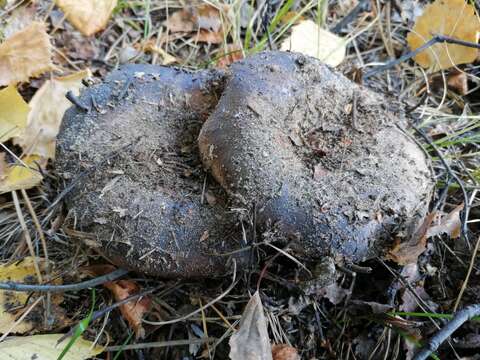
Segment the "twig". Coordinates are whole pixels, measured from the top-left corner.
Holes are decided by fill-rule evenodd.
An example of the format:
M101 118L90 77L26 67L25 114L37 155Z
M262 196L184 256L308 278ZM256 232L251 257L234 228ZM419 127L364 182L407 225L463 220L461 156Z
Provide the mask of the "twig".
M469 208L470 210L468 195L465 187L462 180L457 176L451 168L445 159L442 153L430 138L420 129L414 125L412 125L412 128L431 146L439 158L446 170L449 176L455 180L461 189L464 200L464 207L460 214L461 214L461 223L462 221L461 232L462 240L464 240L468 247L470 245L468 234L468 227L467 223L469 215Z
M476 257L480 247L480 236L477 240L475 247L472 253L470 262L468 270L460 291L457 297L456 301L454 305L453 311L457 310L464 292L468 284L471 274L473 270Z
M19 325L30 313L38 303L42 300L43 300L43 296L40 296L35 302L30 305L28 309L26 309L18 319L14 322L10 326L3 334L0 338L0 342L1 342Z
M68 91L65 96L67 100L69 100L72 104L86 112L90 112L90 108L82 103L73 93L72 91Z
M332 27L330 31L334 33L340 33L342 29L350 23L357 17L359 13L366 11L368 9L369 1L365 0L362 0L345 16L335 25Z
M171 324L184 321L193 316L201 312L206 309L220 300L225 296L233 289L236 284L236 275L237 267L236 262L234 259L234 265L233 276L232 281L229 287L221 294L211 301L192 312L188 314L178 318L170 320L157 322L153 321L143 320L142 321L148 324L153 325L159 326Z
M444 43L453 44L480 49L480 44L465 41L447 36L443 35L434 35L431 39L415 50L407 53L403 55L399 58L388 62L364 74L363 79L366 79L378 73L393 67L415 56L429 47L438 43Z
M30 234L27 226L26 225L25 221L20 205L18 197L15 190L11 192L16 211L22 230L23 230L25 239L31 256L33 260L34 268L37 275L38 280L39 284L43 282L43 280L35 253L32 242Z
M122 269L118 269L110 273L90 280L89 280L78 283L62 285L35 285L11 282L0 282L0 290L4 290L22 292L56 292L77 291L100 285L106 282L112 281L117 279L123 276L128 273L128 270Z
M175 340L159 342L142 343L136 344L124 345L110 346L105 349L105 351L131 350L139 349L152 348L157 348L175 346L183 346L193 344L201 344L213 342L216 338L204 338L202 339Z
M428 342L415 356L413 360L424 360L428 358L432 352L436 351L443 342L449 337L461 326L467 321L476 316L480 316L480 304L475 304L477 305L472 305L462 310L457 312L452 320L428 341Z

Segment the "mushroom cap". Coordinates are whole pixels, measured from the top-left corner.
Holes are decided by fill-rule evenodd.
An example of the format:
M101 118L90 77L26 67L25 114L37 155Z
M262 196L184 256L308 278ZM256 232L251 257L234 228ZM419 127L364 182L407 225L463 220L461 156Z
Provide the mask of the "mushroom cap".
M233 64L221 98L214 111L202 127L199 136L199 147L203 162L207 168L231 196L248 207L255 202L258 213L257 220L265 235L273 241L283 239L292 243L300 253L315 258L329 255L360 261L379 254L387 241L395 237L409 237L426 215L433 186L431 168L426 154L404 129L406 123L388 109L394 107L379 95L352 82L316 59L297 54L284 52L270 52L259 54Z
M190 72L158 66L128 65L110 74L104 82L85 90L79 100L84 104L95 104L88 113L73 107L66 112L57 145L57 171L75 185L66 197L66 204L79 230L89 233L93 237L89 244L95 246L114 263L144 273L166 277L201 277L225 274L230 267L228 253L245 246L239 224L229 209L225 192L203 169L198 154L196 141L200 127L217 100L218 89L222 86L224 73L216 71Z

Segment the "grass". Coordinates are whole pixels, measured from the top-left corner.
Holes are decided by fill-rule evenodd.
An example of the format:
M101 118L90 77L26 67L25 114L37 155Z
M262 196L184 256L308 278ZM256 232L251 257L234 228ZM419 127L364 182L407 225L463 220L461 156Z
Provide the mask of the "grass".
M293 25L301 18L312 19L330 28L346 15L351 8L343 9L339 2L322 0L303 1L283 0L269 10L261 1L247 0L252 16L242 25L241 2L236 0L229 1L233 13L222 21L233 20L222 44L196 43L189 34L164 40L165 30L161 25L174 11L185 8L185 2L156 0L136 1L120 0L113 16L122 23L110 22L104 33L88 40L98 51L100 62L82 58L74 63L78 66L92 66L97 76L119 66L121 50L149 41L156 43L167 53L177 58L179 66L192 69L214 67L218 60L232 53L224 50L226 45L237 45L245 55L278 47ZM269 268L270 275L262 279L262 293L267 302L266 310L274 339L279 342L290 343L300 350L303 357L348 359L355 357L356 343L368 341L361 334L369 334L376 342L369 355L397 359L405 336L380 337L376 335L389 330L386 324L356 321L354 302L333 305L325 298L301 295L297 285L302 273L299 266L281 255ZM475 191L479 189L480 175L480 118L477 107L468 98L476 95L461 96L448 92L431 90L425 103L415 110L415 115L422 118L420 127L432 138L452 167L469 188L474 214L478 217L478 201ZM132 350L117 351L113 359L129 359L152 354L149 342L166 343L180 339L199 339L206 333L216 339L208 348L205 358L224 359L228 357L228 337L236 325L249 296L250 284L246 278L238 282L234 289L211 309L180 324L150 329L145 340L133 340L140 345L140 355ZM78 269L91 264L104 261L101 255L83 243L89 238L75 228L75 222L58 204L51 209L50 204L62 186L52 172L44 186L28 193L47 237L50 257L55 263L54 274L78 279ZM398 57L406 48L405 36L412 25L411 20L402 21L385 2L380 10L361 13L338 34L348 39L348 55L339 70L347 74L368 69L389 59L388 45ZM462 281L471 253L468 246L443 236L431 240L431 250L420 265L424 288L433 302L445 309L450 309ZM222 293L229 285L229 280L207 280L203 282L165 281L165 288L153 295L156 317L177 318ZM387 95L394 107L396 98L411 105L417 104L425 87L424 79L431 77L411 61L370 78L365 85ZM380 276L340 272L338 283L341 288L353 291L350 299L385 304L387 295L384 289L396 283L400 288L393 302L397 308L412 290L402 285L379 264L374 261L367 264ZM91 314L77 324L74 337L65 348L65 353L79 335L93 338L102 331L101 321L89 322L93 307L103 308L111 304L111 295L104 289L97 289L97 295L88 291L67 295L64 305L70 318L78 318L78 314ZM22 231L11 198L7 195L0 195L0 260L14 261L25 255ZM126 346L132 339L132 333L116 311L104 326L113 344ZM463 201L457 184L451 184L447 195L439 208L447 213ZM434 321L449 319L453 315L433 312L391 311L392 316L428 318ZM171 358L188 355L188 347L165 346L153 353L159 358ZM430 147L425 145L426 151L431 155L439 190L444 186L445 170ZM26 223L31 232L36 252L42 256L40 240L31 217L26 215ZM162 57L143 52L135 61L142 63L162 64ZM468 287L463 298L464 304L480 301L473 287ZM46 2L40 1L37 10L40 17L48 19L52 10ZM58 31L54 37L56 46L68 48L59 34L74 31L67 23L65 30ZM474 82L475 65L466 65L461 69ZM138 282L145 288L158 283L157 279L139 278ZM256 263L250 274L256 280L263 267ZM193 1L197 5L209 4L219 6L223 1ZM472 223L470 229L475 240L479 235L478 224ZM451 352L447 346L439 357L443 359L450 358ZM424 300L415 297L415 306L425 306ZM192 340L192 349L201 353L202 348ZM69 71L69 64L61 63L60 70ZM100 56L109 52L112 56L105 60ZM275 250L261 249L269 256ZM401 272L395 264L387 264Z

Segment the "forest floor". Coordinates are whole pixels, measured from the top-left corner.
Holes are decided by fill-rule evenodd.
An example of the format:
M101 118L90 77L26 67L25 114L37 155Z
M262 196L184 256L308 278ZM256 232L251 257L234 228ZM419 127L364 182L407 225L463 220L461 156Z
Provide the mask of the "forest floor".
M411 359L416 351L449 320L455 311L480 302L480 263L476 256L480 235L480 204L477 193L480 181L480 89L477 60L445 70L423 69L411 59L362 79L362 75L408 52L407 35L427 2L419 1L365 1L359 0L319 1L235 1L119 0L104 30L88 37L78 31L52 1L38 0L31 3L6 1L0 11L1 21L0 34L14 22L45 21L54 48L53 59L56 69L18 86L19 91L27 102L49 78L89 68L94 78L99 79L125 63L168 65L195 70L226 66L257 51L279 49L295 24L310 19L346 41L346 55L336 69L362 85L404 103L418 131L411 131L431 158L435 174L435 191L431 205L429 232L424 232L420 242L421 250L412 262L379 257L360 264L339 267L336 284L306 294L301 275L305 266L313 270L315 264L302 264L291 257L265 246L263 259L235 278L195 280L162 280L131 273L124 277L123 289L113 289L115 285L64 293L61 299L48 295L35 303L37 319L26 316L31 325L27 330L10 332L19 336L67 332L88 316L93 305L98 314L81 336L108 348L95 358L107 359L228 359L229 338L238 326L242 313L258 284L272 344L286 344L296 349L302 359ZM35 254L44 258L43 238L52 264L48 270L50 279L61 278L64 283L75 283L100 274L98 267L107 263L71 221L65 221L66 211L59 199L63 186L50 163L41 186L23 192L21 198L7 193L0 196L0 261L11 265L29 255L28 241L30 237ZM480 325L474 320L464 324L433 356L442 359L480 359ZM140 315L126 309L121 315L118 300L141 292L148 301L148 310L141 308ZM33 296L14 309L16 321L34 303ZM61 308L62 317L48 322L56 308ZM19 217L17 206L23 208L23 217ZM127 316L143 316L136 322ZM162 326L154 322L172 320Z

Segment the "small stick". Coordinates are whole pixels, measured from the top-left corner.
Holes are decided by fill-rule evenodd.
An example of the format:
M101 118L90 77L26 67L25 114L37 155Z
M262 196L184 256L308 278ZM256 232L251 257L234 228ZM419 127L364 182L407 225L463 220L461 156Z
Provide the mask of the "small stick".
M428 341L428 342L415 356L412 360L425 360L430 356L432 352L436 351L443 342L447 340L453 333L455 331L467 321L476 316L480 316L480 304L475 304L477 305L472 305L462 310L457 312L452 320Z
M438 43L444 43L453 44L480 49L480 44L465 41L447 36L443 35L434 35L431 39L415 50L407 53L401 56L400 58L392 60L383 65L368 72L363 76L363 79L366 79L378 73L388 69L397 65L415 56L429 47Z
M467 223L469 216L469 211L470 209L468 195L463 182L453 171L450 166L445 159L442 153L439 149L429 137L420 129L414 125L412 125L412 128L431 146L439 158L443 165L449 176L454 179L461 189L464 200L464 207L460 214L461 214L461 223L462 221L461 232L462 240L464 240L468 247L470 244L468 234L468 227Z
M34 266L36 274L37 274L38 282L42 284L43 280L37 260L33 246L30 234L27 226L26 225L24 217L22 212L17 194L15 190L12 191L12 196L18 218L25 237L30 254L33 259Z
M22 292L56 292L77 291L103 284L103 283L115 280L123 276L128 273L128 270L122 269L118 269L110 273L90 280L89 280L78 283L62 285L33 285L20 283L10 282L0 282L0 290L4 290Z
M475 247L472 253L470 262L468 270L465 278L460 290L453 308L453 312L457 310L465 290L468 284L471 274L473 270L476 257L480 247L480 236L477 240Z
M74 95L72 91L68 91L65 96L71 103L86 112L87 112L91 109L85 105Z
M105 349L105 351L133 350L137 349L156 348L175 346L183 346L192 344L196 344L200 345L201 344L213 342L216 338L203 338L201 339L175 340L159 342L141 343L136 344L124 345L110 346Z

